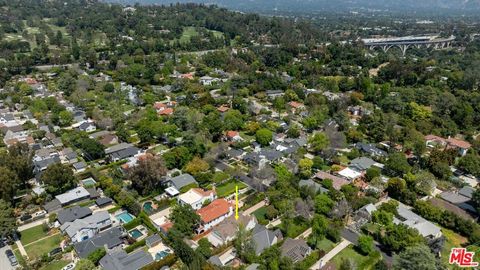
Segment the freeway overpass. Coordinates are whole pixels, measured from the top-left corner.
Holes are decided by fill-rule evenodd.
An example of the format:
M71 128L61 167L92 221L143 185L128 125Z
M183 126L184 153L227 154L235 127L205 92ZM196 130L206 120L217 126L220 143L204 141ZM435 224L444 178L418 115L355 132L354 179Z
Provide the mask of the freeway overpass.
M368 49L373 50L379 48L386 52L393 47L398 47L401 51L404 56L407 50L412 47L420 48L422 47L438 49L446 48L450 47L455 38L453 35L447 38L441 38L435 35L428 35L426 36L407 36L403 37L383 38L370 38L362 39L362 41Z

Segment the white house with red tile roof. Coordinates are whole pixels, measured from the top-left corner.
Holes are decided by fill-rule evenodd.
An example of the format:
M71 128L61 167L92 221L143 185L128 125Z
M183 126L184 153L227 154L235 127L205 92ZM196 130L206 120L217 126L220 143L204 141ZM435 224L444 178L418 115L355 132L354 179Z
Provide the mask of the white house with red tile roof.
M213 201L208 205L198 210L197 209L197 213L200 217L201 221L201 225L197 230L198 233L201 233L212 228L221 222L226 218L232 215L234 210L233 209L233 204L222 198L223 199L217 199Z
M469 142L462 140L454 138L451 138L445 139L441 137L434 135L430 134L425 136L426 146L431 147L439 146L458 149L459 153L461 156L465 156L470 148L471 148L471 144Z

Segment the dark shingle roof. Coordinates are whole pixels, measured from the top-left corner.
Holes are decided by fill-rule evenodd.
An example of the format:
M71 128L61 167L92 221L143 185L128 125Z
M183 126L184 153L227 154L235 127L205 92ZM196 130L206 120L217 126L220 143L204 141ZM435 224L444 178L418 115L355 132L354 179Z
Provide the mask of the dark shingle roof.
M75 206L70 208L64 209L58 212L57 216L57 220L58 220L60 224L64 224L67 222L71 222L77 219L79 219L83 218L92 214L92 212L89 208L85 207Z
M114 227L106 231L100 233L89 239L75 244L74 247L79 257L85 258L91 253L99 248L108 247L106 248L111 249L123 243L123 239L124 232L121 226L117 226L119 227Z

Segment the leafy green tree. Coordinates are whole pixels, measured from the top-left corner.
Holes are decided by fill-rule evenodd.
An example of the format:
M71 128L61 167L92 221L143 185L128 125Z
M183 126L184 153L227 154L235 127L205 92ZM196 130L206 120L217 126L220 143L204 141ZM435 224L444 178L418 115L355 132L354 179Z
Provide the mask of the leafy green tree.
M191 157L190 151L186 147L182 146L177 147L171 149L171 150L163 154L163 158L165 162L168 169L178 168L182 168L184 166L190 161Z
M11 202L15 196L17 191L20 184L19 180L17 176L13 171L6 167L0 167L0 199L2 199L7 202Z
M317 153L320 152L326 148L329 144L329 140L325 133L321 132L317 132L309 138L308 142L310 145L311 150Z
M386 190L388 191L389 195L395 198L397 198L401 197L403 193L406 189L406 183L403 179L395 177L388 180Z
M326 215L329 214L332 209L334 205L334 202L328 195L324 194L320 194L315 197L315 211L318 213Z
M72 113L66 110L62 110L64 111L59 112L58 117L58 124L63 127L68 126L72 123L73 119L73 117Z
M212 251L211 247L212 247L211 243L209 242L207 238L203 238L198 241L198 245L197 251L201 254L206 258L209 258L211 255L212 257Z
M77 263L74 269L77 270L90 270L95 268L95 264L91 261L87 259L80 259Z
M444 269L439 261L435 257L430 250L429 246L423 245L416 245L412 246L407 246L404 251L400 252L398 255L394 255L393 266L394 270L414 269L431 270Z
M407 247L412 246L416 244L424 243L425 242L424 238L420 235L416 229L411 228L403 224L398 225L394 225L386 228L384 235L380 238L380 242L385 248L385 250L393 252L399 252L403 250Z
M42 182L47 186L46 191L54 195L62 193L67 191L75 186L76 182L72 169L66 165L60 163L56 163L48 166L46 170L43 173L41 177Z
M426 171L419 172L421 173L415 175L416 179L416 187L419 192L424 195L431 195L435 189L436 187L436 179L434 175Z
M370 181L376 177L380 177L381 175L381 170L379 168L375 167L371 167L366 170L365 178L366 176L367 181Z
M94 160L102 158L105 156L105 147L100 143L97 140L89 138L82 138L79 142L79 143L78 147L82 149L84 152L86 157L91 160Z
M159 189L162 183L162 178L166 175L167 169L164 162L161 157L157 156L152 156L144 159L140 159L137 165L133 167L128 169L128 178L131 180L133 188L143 195L147 195L152 192Z
M300 129L297 124L293 125L288 129L287 133L286 133L289 138L298 138L300 135Z
M393 213L381 210L377 210L372 213L372 222L380 224L387 226L393 224Z
M106 83L103 87L103 91L111 93L114 92L115 88L113 84L111 83Z
M328 227L328 223L326 218L322 215L315 214L313 218L312 229L312 233L309 239L309 243L310 243L314 246L318 246L323 239L325 238L327 231Z
M480 158L478 155L472 154L468 154L459 159L458 166L459 168L463 170L476 176L480 176Z
M358 238L358 242L357 247L360 252L365 255L367 255L374 251L374 242L372 237L367 235L362 235Z
M4 237L5 236L10 235L16 228L16 222L13 208L11 208L10 204L5 201L2 199L0 199L0 236Z
M255 133L256 141L263 146L268 146L272 140L273 135L272 131L271 131L267 129L263 128L261 129L260 129Z
M389 175L401 177L411 171L411 167L408 162L404 154L402 153L394 153L390 155L389 156L387 161L385 164L385 169L386 171Z
M198 214L192 209L190 205L183 205L176 204L172 209L171 213L169 218L174 224L172 229L175 229L180 235L185 236L191 236L195 228L200 222L200 218Z
M243 224L240 224L236 233L236 236L234 242L234 246L238 256L243 260L247 262L252 262L255 256L255 244L252 239L251 236L251 232L247 230Z
M224 125L226 130L239 130L243 127L244 123L243 115L242 115L240 111L232 109L230 109L225 113L224 118Z
M473 192L472 197L472 201L477 210L477 212L480 212L480 187L477 187L475 191Z
M98 265L98 262L106 255L106 251L104 247L100 247L102 248L99 248L94 251L87 256L87 259L93 263L94 265Z
M312 171L313 161L310 159L306 158L299 160L299 165L300 173L301 177L306 179L312 175Z

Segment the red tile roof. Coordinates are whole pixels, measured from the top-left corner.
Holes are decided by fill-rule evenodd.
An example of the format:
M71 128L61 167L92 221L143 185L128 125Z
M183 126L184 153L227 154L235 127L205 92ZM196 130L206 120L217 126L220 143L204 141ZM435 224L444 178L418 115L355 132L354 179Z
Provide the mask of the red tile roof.
M216 109L219 111L223 113L224 112L228 111L230 108L225 105L223 105L218 108Z
M160 102L156 102L154 103L154 107L157 111L158 110L162 108L166 108L168 106L164 103Z
M169 115L173 114L173 109L171 108L167 108L158 112L159 115Z
M227 137L230 138L234 138L234 137L239 135L239 132L237 131L227 131L226 134Z
M449 145L456 147L465 149L469 149L471 146L471 144L463 140L461 140L453 138L450 138L446 140Z
M208 205L198 210L197 209L197 214L200 216L203 223L208 223L220 217L229 213L231 205L227 200L223 199L217 199L213 201Z
M304 105L303 104L303 103L298 102L294 101L292 101L288 103L291 107L298 108Z
M332 184L335 189L339 191L342 186L349 184L349 181L340 177L328 173L326 172L320 171L314 176L317 178L323 180L328 179L332 180Z

